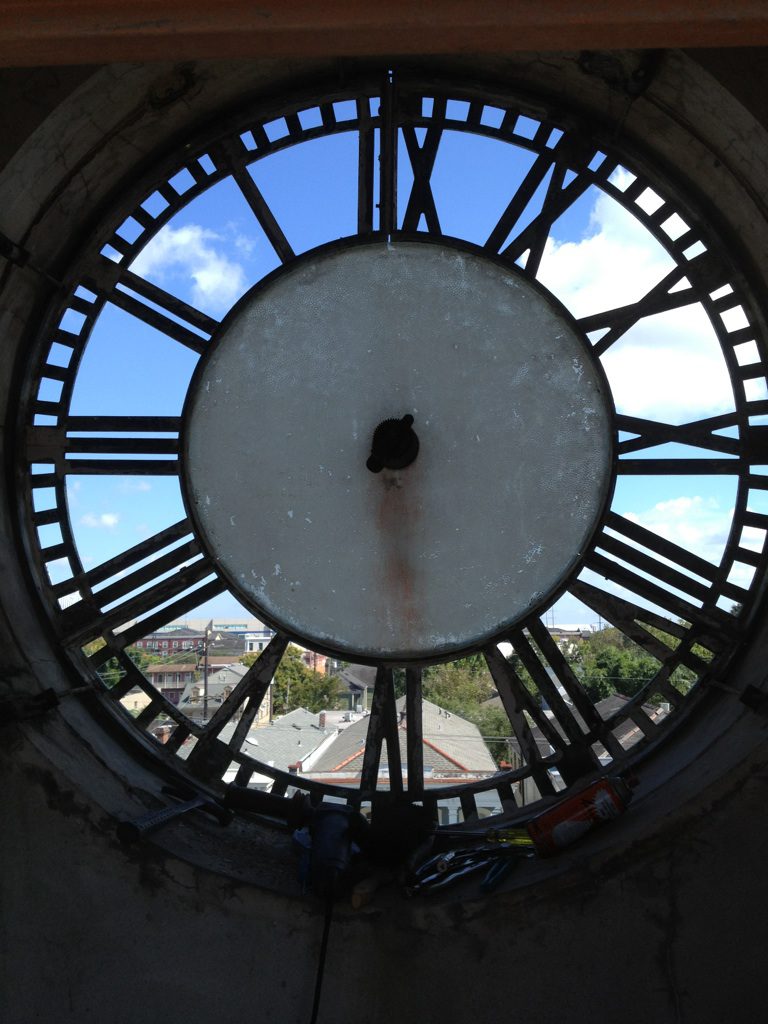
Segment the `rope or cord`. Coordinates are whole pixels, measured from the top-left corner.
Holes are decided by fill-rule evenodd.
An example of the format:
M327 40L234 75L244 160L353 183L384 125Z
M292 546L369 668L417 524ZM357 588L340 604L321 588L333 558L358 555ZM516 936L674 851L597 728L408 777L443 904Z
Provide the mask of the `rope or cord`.
M317 970L312 1013L309 1024L316 1024L318 1016L324 971L333 909L334 893L334 884L328 884L323 932Z

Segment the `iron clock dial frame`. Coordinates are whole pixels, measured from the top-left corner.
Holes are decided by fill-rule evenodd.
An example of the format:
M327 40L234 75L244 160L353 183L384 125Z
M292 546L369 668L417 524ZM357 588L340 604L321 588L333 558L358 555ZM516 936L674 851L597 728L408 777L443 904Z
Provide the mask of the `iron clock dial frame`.
M517 814L520 783L530 777L543 797L554 794L553 770L569 785L600 769L593 747L601 743L616 766L632 757L612 735L621 722L634 722L648 749L663 732L642 706L651 694L666 700L679 721L705 692L705 685L684 697L672 683L675 668L684 665L715 681L738 647L743 628L764 592L766 514L749 508L750 496L768 489L759 467L766 463L768 399L749 397L748 384L766 376L766 318L749 286L747 261L727 255L739 247L703 201L628 143L612 144L608 130L542 98L522 99L499 89L417 79L406 74L352 83L348 88L309 92L231 118L187 144L182 160L172 154L127 188L75 257L65 300L53 304L39 331L20 396L17 479L27 552L47 615L72 665L89 674L111 708L136 685L150 700L133 724L144 733L163 714L176 729L156 754L170 761L188 739L196 742L187 766L207 783L217 784L233 763L243 785L257 771L274 779L272 791L282 795L290 786L357 804L379 794L379 767L386 739L391 792L428 803L459 796L466 819L477 815L476 795L493 790L504 814ZM358 790L302 779L258 763L240 747L292 635L281 628L247 675L204 727L192 721L153 687L128 656L128 647L137 639L224 591L225 584L185 518L92 569L82 564L66 500L67 475L178 475L180 416L70 416L69 409L82 352L96 321L107 302L153 327L199 357L218 328L218 321L129 269L142 247L185 205L225 178L235 182L283 267L297 259L292 244L247 169L251 163L303 142L341 132L358 134L357 237L367 241L390 238L453 241L443 234L431 177L445 132L480 134L532 153L532 164L480 249L536 280L552 225L593 185L632 213L674 261L675 269L634 304L592 312L577 321L600 360L636 322L693 302L705 312L719 341L734 395L733 411L683 423L664 423L618 412L617 474L733 475L738 481L730 532L719 561L713 563L607 508L582 564L630 595L625 597L572 574L563 586L659 661L657 676L617 713L603 720L536 613L479 648L495 681L520 752L521 764L489 779L430 792L424 784L420 714L423 664L406 666L408 720L412 723L406 737L407 787L403 779L391 664L377 664L376 687ZM508 640L553 713L547 717L495 643ZM704 449L706 458L635 457L669 442ZM407 202L397 206L397 152L407 154L413 179ZM124 675L111 688L96 682L96 672L114 658ZM735 565L755 570L748 587L731 581ZM627 167L635 177L624 189L611 180L617 167ZM168 205L153 216L143 204L155 193ZM529 204L539 194L539 211L516 231ZM56 578L50 567L64 558L69 566L65 578ZM220 734L237 713L240 721L226 744ZM729 328L722 314L739 311L742 326ZM61 326L68 311L80 322L74 331ZM764 534L760 547L746 541L750 529ZM551 752L542 754L532 726L543 736ZM649 209L641 201L649 190L659 202ZM58 540L43 539L47 526L59 530ZM758 358L743 360L743 346L751 346ZM677 234L668 228L676 216L684 226ZM738 617L723 607L724 601L740 606ZM309 127L301 119L305 111L317 112ZM102 645L85 657L86 644Z

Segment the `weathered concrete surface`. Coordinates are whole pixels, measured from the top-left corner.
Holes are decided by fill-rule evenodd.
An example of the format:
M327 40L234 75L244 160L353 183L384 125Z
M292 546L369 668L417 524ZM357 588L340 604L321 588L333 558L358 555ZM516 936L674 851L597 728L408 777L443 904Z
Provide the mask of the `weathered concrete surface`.
M768 797L768 764L755 762L738 773L696 820L678 824L606 861L577 851L564 877L480 902L471 891L447 904L407 900L391 891L360 914L341 904L332 930L321 1022L474 1021L492 1024L512 1014L518 1019L575 1024L606 1021L712 1024L759 1012L764 992L763 966L768 945L765 801ZM5 827L0 841L2 914L0 986L5 1024L38 1022L134 1024L142 1020L305 1023L309 1018L321 927L320 908L300 896L282 896L194 867L149 845L138 851L119 848L108 819L45 764L31 746L23 743L5 752L2 765Z

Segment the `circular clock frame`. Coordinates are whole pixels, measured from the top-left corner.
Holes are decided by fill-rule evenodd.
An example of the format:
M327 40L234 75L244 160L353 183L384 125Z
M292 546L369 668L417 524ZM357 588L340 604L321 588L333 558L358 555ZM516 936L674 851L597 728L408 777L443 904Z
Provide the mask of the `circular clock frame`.
M237 709L248 724L290 639L301 639L281 630L230 702L204 726L198 726L161 697L131 661L125 648L170 612L172 618L189 605L174 596L192 589L197 604L221 591L221 580L208 581L210 565L186 564L198 550L186 524L177 524L93 571L82 566L69 519L65 478L71 472L109 472L109 453L136 457L136 471L162 474L161 461L177 461L178 439L137 439L135 435L177 432L179 423L156 417L98 423L68 416L68 403L87 334L107 301L172 331L179 343L198 351L211 319L133 275L127 266L144 244L185 204L225 177L236 180L282 263L296 256L246 170L248 163L309 139L344 131L357 131L360 142L358 235L367 239L446 240L441 231L429 178L443 131L483 134L534 153L534 166L550 171L549 211L508 241L524 199L518 189L487 242L489 252L535 277L552 219L589 182L627 208L675 261L675 277L628 310L597 310L579 323L585 335L608 329L594 344L599 357L630 322L678 302L680 285L707 314L720 343L734 393L734 412L690 424L661 424L617 414L617 473L647 473L631 455L672 441L705 448L709 472L737 477L737 498L723 557L714 565L608 510L581 565L634 590L639 602L619 598L571 575L563 585L660 660L657 677L616 715L602 720L553 645L538 613L504 633L554 712L554 727L493 642L481 645L522 753L522 765L485 780L439 793L439 798L460 795L470 817L476 793L494 789L505 811L514 815L519 784L530 777L543 797L554 793L553 773L572 786L600 769L593 747L603 743L615 771L670 731L712 684L718 685L763 594L766 553L744 544L746 530L764 530L768 519L749 507L751 493L765 489L760 468L766 460L762 423L768 403L748 397L746 384L765 378L765 316L749 284L749 266L704 200L628 143L615 144L603 128L544 100L514 97L501 90L386 75L384 82L363 81L322 96L312 92L230 119L224 127L189 140L182 157L163 160L122 194L73 264L64 303L55 302L41 322L20 396L18 478L24 487L22 525L36 581L53 628L71 661L113 705L134 685L150 696L150 707L134 724L143 732L163 713L176 727L162 754L172 756L190 737L197 742L187 765L205 783L217 783L233 762L243 784L257 770L274 778L273 793L297 787L353 802L375 797L383 740L394 735L392 665L379 663L362 784L356 792L271 771L219 735ZM419 802L438 801L419 778L418 729L407 741L408 785L390 787ZM411 163L413 183L407 206L398 212L395 168L399 137ZM682 695L669 680L679 665L696 666L702 681L690 695ZM645 740L631 753L611 739L614 728L631 719ZM161 580L154 593L160 619L134 591L157 578L161 566L175 569L172 584ZM674 712L662 728L649 719L642 706L652 694L666 699ZM125 673L117 687L105 688L92 673L113 657ZM411 710L421 704L421 666L405 666ZM654 460L658 472L692 473L690 460ZM169 202L164 212L151 217L141 204L156 190ZM610 181L612 166L629 167L635 178L623 191ZM736 563L756 569L746 589L728 580ZM47 567L64 557L72 575L54 584ZM59 327L67 309L83 318L76 335ZM40 528L56 523L62 539L53 545L42 542ZM538 726L552 750L543 756L532 737L531 724ZM355 117L337 119L334 104L355 101ZM722 313L738 310L747 325L729 329ZM649 189L662 203L650 212L637 202ZM299 113L318 110L321 124L304 129ZM141 228L131 242L119 231L129 217ZM71 350L65 367L51 357L53 344ZM194 184L180 192L170 183L184 170ZM674 238L665 226L676 213L686 228ZM61 384L58 399L41 397L42 383ZM737 348L750 344L758 359L741 362ZM53 507L40 508L39 493L53 490ZM376 148L381 162L378 196L374 194ZM271 139L265 127L279 123L286 133ZM501 111L498 124L484 121L486 110ZM95 642L103 645L85 660L82 648ZM737 615L721 607L724 600L740 607ZM78 439L85 430L99 438Z

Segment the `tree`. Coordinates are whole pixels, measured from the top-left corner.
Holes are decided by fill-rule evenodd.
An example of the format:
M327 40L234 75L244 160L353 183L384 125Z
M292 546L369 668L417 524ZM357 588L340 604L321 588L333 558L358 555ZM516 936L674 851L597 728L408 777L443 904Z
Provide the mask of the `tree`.
M619 630L612 626L591 634L583 640L572 660L572 664L589 696L595 702L617 693L629 697L634 696L655 676L660 667L660 662L646 652Z
M275 715L281 715L301 707L313 712L340 707L343 702L341 682L337 676L330 676L311 670L302 660L300 648L290 644L275 673L273 681L273 711ZM244 655L240 660L243 665L250 666L260 657L256 653Z
M510 761L510 754L511 726L506 714L501 708L486 705L477 708L470 719L478 728L492 756L498 765Z
M476 712L478 705L495 694L495 688L490 674L481 656L477 655L459 661L429 667L423 672L423 697L445 709L468 719Z
M426 699L476 725L497 765L509 759L509 743L511 728L506 714L501 708L490 706L486 703L497 693L493 681L484 659L480 654L459 661L431 667L424 670L423 683L423 694Z
M98 675L107 688L113 688L125 674L116 657L111 657L98 670ZM124 651L141 671L151 662L151 658L135 647L128 647ZM83 648L83 652L88 658L105 646L103 639L87 643Z

